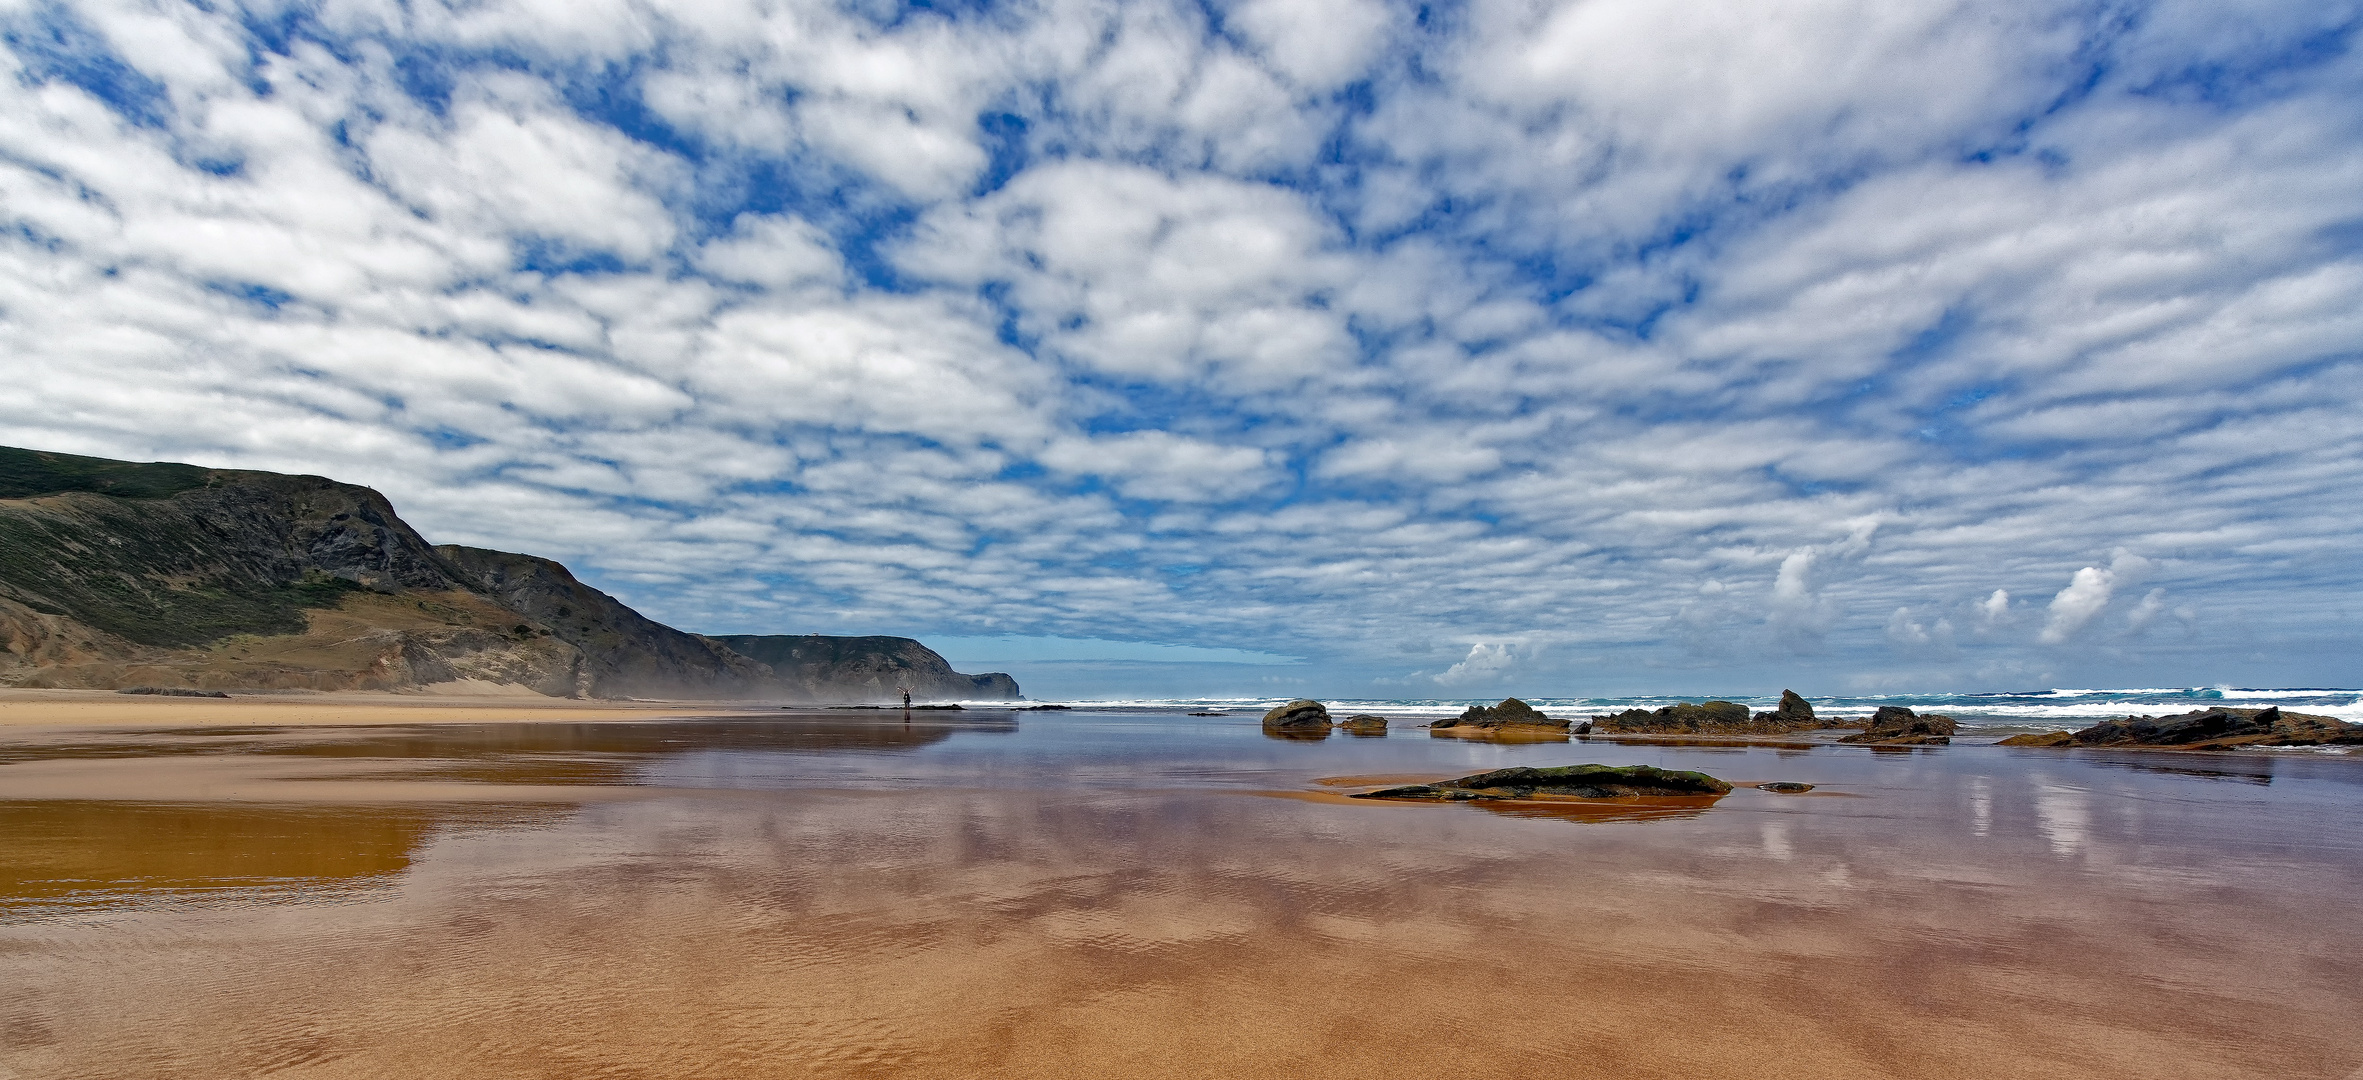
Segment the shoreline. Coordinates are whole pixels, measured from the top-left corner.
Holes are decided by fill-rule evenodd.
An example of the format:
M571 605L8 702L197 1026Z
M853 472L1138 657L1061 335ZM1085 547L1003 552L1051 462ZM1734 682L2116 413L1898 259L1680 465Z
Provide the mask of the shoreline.
M405 693L382 691L276 692L209 698L129 695L110 690L0 688L0 729L69 728L163 728L229 726L305 727L528 722L611 722L696 717L779 715L782 704L741 701L667 701L562 699L535 694Z

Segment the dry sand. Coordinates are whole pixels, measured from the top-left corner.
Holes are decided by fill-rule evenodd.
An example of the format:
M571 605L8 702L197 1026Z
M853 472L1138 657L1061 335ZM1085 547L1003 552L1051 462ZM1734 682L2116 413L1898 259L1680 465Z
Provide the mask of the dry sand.
M644 720L672 717L777 713L777 705L742 702L635 701L590 701L556 698L490 684L447 684L410 693L372 691L259 693L217 698L130 695L104 690L0 689L0 728L51 727L67 728L110 727L164 728L225 725L308 726L512 722L582 722Z

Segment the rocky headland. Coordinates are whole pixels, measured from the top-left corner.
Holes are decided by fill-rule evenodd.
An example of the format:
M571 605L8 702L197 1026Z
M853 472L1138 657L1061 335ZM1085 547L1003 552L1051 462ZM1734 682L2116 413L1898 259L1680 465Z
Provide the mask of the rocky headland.
M377 491L320 477L108 460L0 447L0 686L100 689L143 687L209 690L398 690L463 681L500 684L558 697L825 700L887 698L895 688L874 686L879 671L950 667L909 639L843 639L829 659L782 673L718 640L664 626L576 579L562 564L533 556L426 542ZM921 698L1017 696L1006 675L911 687Z
M1588 764L1548 768L1507 768L1424 785L1401 786L1354 794L1352 798L1450 801L1525 800L1557 798L1606 799L1640 796L1671 797L1719 796L1729 792L1732 785L1700 772L1663 770L1649 766L1616 767Z
M1843 743L1885 745L1948 745L1958 726L1952 718L1939 714L1918 715L1911 708L1896 706L1881 706L1870 719L1864 731L1838 739Z
M901 688L908 688L916 700L1012 700L1021 696L1016 682L1006 673L972 675L955 672L944 658L915 639L883 636L848 637L767 635L717 635L708 639L769 667L774 677L810 697L894 699Z
M2363 745L2363 726L2320 715L2284 712L2275 706L2258 709L2214 708L2160 717L2135 716L2103 722L2078 731L2020 735L2002 741L1999 745L2029 747L2202 750L2223 750L2251 746Z

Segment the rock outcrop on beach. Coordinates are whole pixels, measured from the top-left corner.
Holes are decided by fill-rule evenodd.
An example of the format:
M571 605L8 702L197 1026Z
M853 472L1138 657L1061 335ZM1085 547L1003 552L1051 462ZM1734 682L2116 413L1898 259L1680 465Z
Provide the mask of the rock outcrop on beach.
M1677 704L1652 710L1629 709L1620 713L1593 716L1588 726L1592 734L1768 735L1819 729L1838 725L1818 719L1810 703L1792 690L1784 690L1779 704L1772 711L1751 713L1745 705L1721 700Z
M1388 729L1388 721L1385 717L1372 714L1354 714L1335 724L1337 729L1356 736L1384 736Z
M1760 728L1777 731L1812 730L1825 726L1818 719L1810 702L1792 690L1784 689L1779 702L1773 711L1755 713L1751 722Z
M810 699L814 673L783 681L768 666L711 640L651 621L545 558L428 543L371 489L320 478L162 463L141 464L0 447L0 685L108 689L143 686L201 689L399 689L465 680L516 686L555 696ZM1006 676L987 676L1008 696L1017 692Z
M1718 796L1729 792L1732 785L1700 772L1663 770L1648 766L1615 767L1589 764L1550 768L1507 768L1424 785L1403 786L1356 794L1353 798L1458 801L1576 798L1599 799L1638 796Z
M1329 734L1332 719L1323 703L1309 699L1296 699L1269 710L1262 719L1262 727L1266 734L1294 737L1324 738Z
M1508 698L1493 706L1470 706L1459 717L1442 719L1428 724L1431 735L1457 737L1491 737L1533 735L1548 737L1564 737L1571 729L1571 721L1550 718L1520 699Z
M1012 677L1002 673L972 675L955 672L943 657L913 638L879 636L845 637L770 635L717 635L709 639L769 667L777 679L813 700L893 700L907 686L915 700L1013 700L1021 695Z
M2284 712L2275 706L2260 709L2214 708L2161 717L2139 716L2103 722L2079 731L2020 735L2001 741L2003 746L2076 747L2143 749L2214 750L2260 746L2363 745L2363 726L2320 715Z
M1882 706L1876 711L1863 732L1843 737L1839 741L1844 743L1890 745L1946 745L1956 732L1956 724L1951 718L1940 714L1918 715L1911 708L1896 706Z

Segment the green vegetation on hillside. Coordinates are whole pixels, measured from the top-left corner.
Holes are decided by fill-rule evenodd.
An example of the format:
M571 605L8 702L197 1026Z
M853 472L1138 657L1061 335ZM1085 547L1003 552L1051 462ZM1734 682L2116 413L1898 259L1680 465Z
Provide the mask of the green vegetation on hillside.
M274 581L250 564L225 556L222 542L201 517L173 502L81 495L73 506L0 504L0 595L46 614L67 616L140 644L168 648L203 644L234 634L284 634L304 631L304 609L336 606L356 583L314 571L293 582Z
M208 484L211 471L197 466L171 463L132 463L0 446L0 499L19 499L69 492L89 492L129 499L161 499Z

